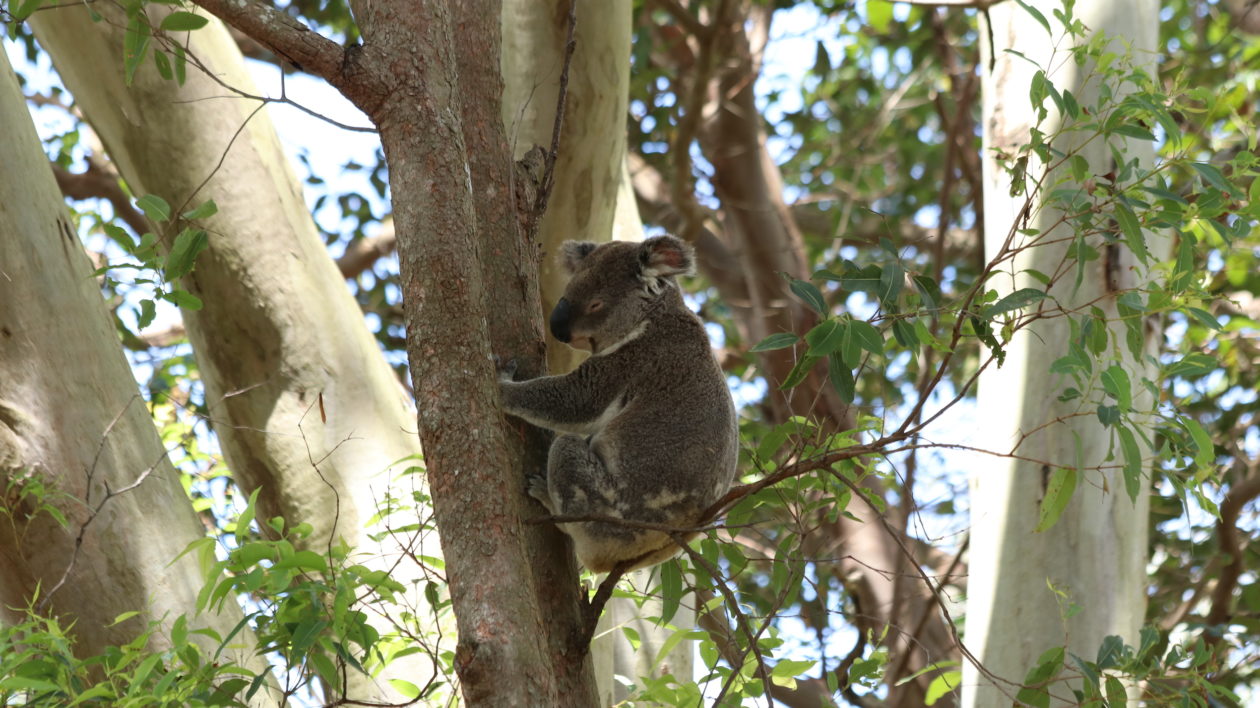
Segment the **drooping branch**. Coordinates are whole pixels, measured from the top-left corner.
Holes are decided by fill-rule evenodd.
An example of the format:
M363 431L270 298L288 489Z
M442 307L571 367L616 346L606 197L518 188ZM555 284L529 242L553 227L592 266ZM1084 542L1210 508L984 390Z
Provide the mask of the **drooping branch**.
M363 86L354 87L350 78L353 52L316 32L291 16L272 7L252 0L194 0L196 4L254 40L268 48L298 68L321 77L343 92L349 90L362 91ZM364 77L356 76L356 82Z

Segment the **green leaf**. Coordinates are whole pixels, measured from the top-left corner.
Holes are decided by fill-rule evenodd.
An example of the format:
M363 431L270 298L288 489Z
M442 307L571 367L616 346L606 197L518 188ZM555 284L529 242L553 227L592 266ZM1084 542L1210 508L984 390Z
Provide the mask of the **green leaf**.
M1033 7L1023 0L1016 0L1016 2L1040 24L1041 24L1048 34L1052 32L1048 21L1040 11Z
M871 27L876 33L883 34L887 33L893 17L893 4L884 0L868 0L866 8L868 21Z
M1123 684L1118 678L1108 675L1105 680L1108 708L1122 708L1127 705L1127 693Z
M852 292L861 292L878 293L883 271L878 266L870 265L860 269L853 266L846 269L845 273L840 280L841 287Z
M1126 492L1132 501L1136 501L1137 496L1141 489L1142 458L1134 434L1128 427L1121 425L1116 427L1116 431L1119 438L1124 459L1123 472Z
M135 73L147 54L151 32L147 17L142 12L136 11L129 19L124 36L124 55L125 85L130 86L133 81Z
M785 379L780 385L780 390L787 390L794 387L804 380L815 363L817 362L818 358L807 354L796 363Z
M1049 708L1050 702L1050 698L1049 694L1045 689L1026 687L1020 690L1016 695L1017 705L1026 705L1032 708Z
M324 681L326 685L333 686L339 685L340 676L336 666L324 651L315 651L310 654L308 658L314 669L316 674Z
M1096 661L1098 668L1104 670L1112 666L1117 665L1123 653L1125 644L1122 638L1116 635L1107 635L1100 645Z
M164 51L158 50L154 50L154 61L159 75L165 80L172 80L174 76L170 60Z
M982 313L985 318L993 318L1003 314L1029 306L1047 297L1046 292L1032 288L1022 288L1005 296L992 305L985 308Z
M293 631L290 647L293 654L300 655L305 653L314 643L320 634L328 625L326 621L312 617L308 617L301 622L297 626Z
M154 320L156 315L155 304L154 300L150 299L140 300L140 312L137 323L139 329L143 329L149 326Z
M811 283L797 279L791 277L790 282L790 288L792 292L818 314L825 315L828 309L822 294L818 288Z
M1117 401L1119 409L1124 413L1131 408L1131 385L1127 372L1117 364L1113 364L1101 373L1101 379L1105 392Z
M1065 89L1062 96L1063 100L1064 108L1070 117L1073 119L1079 118L1080 112L1079 104L1071 91Z
M1121 415L1119 408L1116 406L1099 405L1097 409L1097 415L1101 423L1105 426L1111 426L1119 422Z
M881 271L879 291L879 299L883 304L888 305L894 302L903 289L905 276L904 270L899 263L894 262L885 266Z
M824 42L818 40L816 48L816 56L814 65L812 71L815 75L821 76L831 71L831 62L830 57Z
M1179 361L1169 365L1166 371L1166 376L1194 377L1206 375L1218 368L1218 361L1210 355L1199 353L1191 353Z
M962 675L960 671L955 670L945 672L935 677L929 685L924 698L924 702L926 706L933 706L941 698L950 693L961 685L961 679Z
M182 214L183 218L190 220L202 219L210 217L217 213L217 205L213 199L208 199L192 210Z
M1219 168L1211 164L1207 163L1190 162L1189 166L1197 172L1207 183L1228 194L1237 198L1242 196L1242 193L1225 179Z
M191 31L199 29L207 25L209 21L206 17L189 12L183 11L176 11L166 16L161 22L160 27L163 31L174 32Z
M1155 135L1145 128L1132 123L1122 123L1113 127L1111 132L1127 137L1154 142L1156 139Z
M173 647L177 649L187 643L187 620L185 615L181 615L177 617L172 626L170 635Z
M852 372L839 355L834 353L828 356L828 367L829 381L845 403L852 404L855 397L855 380Z
M860 320L852 320L849 325L855 339L860 347L873 354L882 354L884 349L884 339L880 331L868 322Z
M677 561L663 563L659 566L661 587L661 622L671 622L680 607L683 592L683 587L681 571Z
M771 675L778 677L795 677L811 669L818 662L811 660L790 660L784 659L777 662L771 670Z
M243 544L249 536L250 532L249 528L255 517L257 500L261 487L256 487L250 494L246 507L238 517L235 523L235 535L238 544Z
M796 334L792 333L781 332L773 334L767 337L750 349L751 352L759 352L776 350L786 348L794 345L801 340Z
M388 679L388 681L400 695L409 700L414 700L420 697L420 689L414 683L401 679Z
M139 611L129 611L119 614L114 620L114 621L107 626L111 627L121 623L139 614Z
M272 570L297 569L315 571L327 571L328 563L324 556L312 550L298 550L293 555L276 562Z
M1216 457L1214 444L1210 437L1197 420L1187 417L1183 417L1181 422L1190 435L1196 448L1194 457L1196 466L1200 468L1213 468Z
M1039 657L1036 665L1026 675L1024 683L1032 685L1045 683L1057 675L1063 666L1065 651L1063 647L1053 647L1044 651Z
M231 560L240 568L246 568L254 565L263 560L274 560L278 553L273 542L248 542L241 545L231 553Z
M832 318L828 318L819 323L805 335L805 339L809 346L808 353L813 356L821 357L826 356L838 350L841 346L846 333L845 330L848 325Z
M757 457L761 460L770 460L778 451L787 438L789 433L788 423L776 426L764 435L756 450Z
M892 323L892 328L894 337L899 344L913 352L917 352L919 348L919 341L917 333L913 325L902 319L895 319Z
M113 224L105 223L102 227L107 236L121 247L126 252L131 253L135 247L135 243L131 236L125 229Z
M168 300L182 309L196 311L201 309L203 305L202 301L197 297L186 291L177 289L163 295L164 299Z
M1040 503L1039 520L1033 532L1043 532L1053 527L1072 498L1078 479L1078 471L1073 468L1056 468L1052 474L1045 491L1045 495Z
M19 24L23 22L42 5L43 0L24 0L17 10L12 13L14 21Z
M1215 331L1221 331L1222 327L1217 319L1210 313L1200 308L1194 307L1186 307L1185 310L1203 325Z
M8 676L0 679L0 691L19 691L24 690L47 691L55 692L59 690L59 686L44 680L14 675L16 676Z
M201 229L186 228L178 234L167 256L163 270L165 278L169 281L175 281L193 270L196 257L208 247L208 233Z
M1140 224L1135 214L1126 204L1117 202L1115 216L1127 243L1130 249L1142 264L1147 264L1148 254L1144 235Z
M169 220L171 213L171 209L168 203L158 195L152 194L141 196L136 202L136 206L141 209L150 220L156 222L163 222Z

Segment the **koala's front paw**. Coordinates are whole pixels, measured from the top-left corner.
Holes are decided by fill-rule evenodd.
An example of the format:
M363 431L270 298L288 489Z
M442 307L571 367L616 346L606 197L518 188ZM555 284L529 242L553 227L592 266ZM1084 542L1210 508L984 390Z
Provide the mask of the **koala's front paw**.
M553 515L555 514L552 505L550 496L548 490L547 479L544 475L539 474L535 475L530 475L527 479L527 493L541 504Z
M511 358L505 361L498 356L492 354L492 358L498 373L498 377L500 381L514 381L516 372L519 364L515 358Z

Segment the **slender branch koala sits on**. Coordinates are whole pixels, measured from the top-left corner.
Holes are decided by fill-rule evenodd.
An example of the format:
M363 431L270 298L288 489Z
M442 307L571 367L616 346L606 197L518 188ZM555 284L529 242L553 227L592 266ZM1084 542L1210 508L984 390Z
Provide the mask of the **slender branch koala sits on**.
M614 517L677 527L696 526L703 511L729 490L735 474L738 441L735 410L722 373L712 353L702 321L686 307L674 276L693 272L694 256L691 247L673 236L656 236L640 243L567 241L562 246L562 262L572 277L550 317L550 331L560 341L592 353L573 373L512 382L513 366L499 375L504 410L533 424L559 433L550 449L547 474L530 480L528 491L554 515ZM605 522L574 522L559 525L573 539L578 560L592 572L607 572L620 562L638 559L634 569L662 563L681 549L663 532Z

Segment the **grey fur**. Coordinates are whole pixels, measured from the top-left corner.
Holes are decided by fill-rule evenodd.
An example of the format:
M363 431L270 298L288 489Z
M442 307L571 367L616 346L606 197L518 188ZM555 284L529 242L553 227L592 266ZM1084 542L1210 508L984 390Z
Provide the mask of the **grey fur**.
M564 243L561 260L573 276L552 317L552 331L559 339L592 351L592 356L570 374L513 382L508 373L500 382L505 411L535 425L559 432L551 448L546 479L531 480L529 492L555 515L599 515L680 527L695 526L701 513L729 489L735 473L738 443L735 410L723 376L712 354L702 322L686 306L673 276L693 271L694 257L689 246L673 236L658 236L640 243L612 242L600 245L571 241ZM560 525L573 538L579 560L592 572L607 572L621 561L640 559L634 567L654 566L680 551L665 533L610 523L584 522Z

